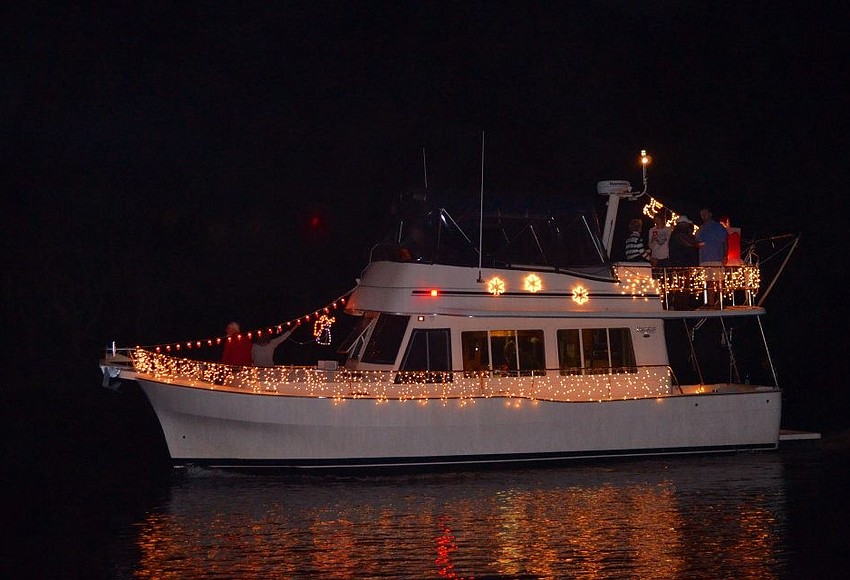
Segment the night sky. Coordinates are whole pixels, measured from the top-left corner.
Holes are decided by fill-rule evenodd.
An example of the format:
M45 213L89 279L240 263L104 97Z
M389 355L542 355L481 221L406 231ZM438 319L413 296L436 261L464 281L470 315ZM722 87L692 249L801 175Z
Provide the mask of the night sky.
M481 132L485 135L484 193L595 196L596 181L621 178L640 186L639 150L651 152L650 194L683 213L708 205L727 215L750 236L802 232L801 245L769 300L767 325L792 401L814 391L822 406L842 396L839 321L847 321L847 274L830 261L845 254L848 62L845 24L836 14L798 2L378 2L130 3L95 8L36 2L3 11L2 137L3 306L7 338L4 367L21 380L3 389L27 388L34 371L80 377L63 388L83 390L95 384L99 352L113 340L126 347L218 336L231 318L249 329L286 321L321 307L352 288L386 220L386 209L400 190L423 186L423 148L426 154L429 187L477 192L481 183Z

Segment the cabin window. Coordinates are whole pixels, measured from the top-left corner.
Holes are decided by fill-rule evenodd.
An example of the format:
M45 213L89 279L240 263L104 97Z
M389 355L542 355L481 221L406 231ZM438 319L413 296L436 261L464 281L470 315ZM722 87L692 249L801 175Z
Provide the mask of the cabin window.
M562 329L557 331L560 370L562 375L577 374L599 374L636 372L635 356L629 328L598 329Z
M630 329L628 328L608 328L610 346L611 364L613 372L618 373L632 373L637 372L634 352Z
M608 373L610 366L610 362L607 335L607 329L603 328L601 329L582 329L582 333L584 364L586 374L604 374Z
M527 376L545 373L545 364L543 330L492 330L494 331L462 332L462 348L464 355L464 372L475 372L492 368L497 374Z
M395 383L412 382L440 383L452 381L451 362L450 333L449 329L417 329L412 332L400 369L402 372L397 373Z
M557 333L559 360L560 369L562 375L577 374L581 374L582 370L581 344L580 333L578 329L559 329Z
M386 314L381 314L377 321L362 358L362 362L376 364L394 364L409 321L409 316Z
M490 370L490 355L488 335L487 331L469 331L461 333L464 376L476 376L479 372Z
M347 354L350 359L356 360L360 355L364 344L367 331L372 322L374 322L375 317L363 316L358 321L354 328L344 341L340 345L337 351L338 354Z
M545 374L545 358L543 346L543 330L516 330L517 337L518 355L519 364L518 367L521 375L529 376L535 374Z
M501 330L499 331L490 331L490 335L491 351L493 370L501 374L514 374L518 365L517 361L516 342L515 331Z

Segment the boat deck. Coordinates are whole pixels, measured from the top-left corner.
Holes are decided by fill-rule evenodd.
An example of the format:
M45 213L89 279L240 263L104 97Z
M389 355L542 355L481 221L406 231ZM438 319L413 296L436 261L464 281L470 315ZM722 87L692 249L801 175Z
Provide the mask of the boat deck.
M781 429L779 439L780 443L794 441L804 441L819 440L822 438L821 433L796 430L791 430Z

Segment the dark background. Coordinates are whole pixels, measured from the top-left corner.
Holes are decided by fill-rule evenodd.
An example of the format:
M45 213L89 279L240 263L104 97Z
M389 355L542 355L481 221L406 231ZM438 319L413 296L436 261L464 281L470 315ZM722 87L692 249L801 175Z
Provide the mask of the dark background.
M423 185L423 148L427 159L429 187L479 191L481 180L481 139L485 135L485 191L511 195L594 196L597 180L626 179L640 186L639 150L647 148L654 160L649 173L651 195L693 219L704 204L730 215L747 237L802 232L801 244L767 302L766 326L786 399L786 425L828 432L847 430L845 373L846 251L847 66L845 24L837 14L793 2L377 2L139 3L92 7L36 2L3 10L0 177L2 190L4 372L1 386L6 459L10 464L38 455L76 457L92 447L117 450L156 421L137 408L140 401L99 388L98 358L106 345L155 344L216 337L231 319L250 329L285 322L322 307L352 288L385 222L387 206L402 189Z

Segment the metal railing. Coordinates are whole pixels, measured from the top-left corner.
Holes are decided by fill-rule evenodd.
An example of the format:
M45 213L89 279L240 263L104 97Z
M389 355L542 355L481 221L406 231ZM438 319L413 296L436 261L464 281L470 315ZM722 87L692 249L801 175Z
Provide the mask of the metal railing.
M691 297L699 298L703 305L711 305L720 308L741 305L753 306L761 282L759 266L750 265L677 267L659 268L648 265L620 263L614 268L620 285L630 293L640 295L660 295L667 309L676 310L686 310L694 307Z
M670 367L665 365L651 365L610 368L575 368L526 371L398 371L351 369L342 368L331 370L305 366L238 367L165 355L142 349L134 349L132 353L133 370L142 377L164 383L202 388L235 390L260 394L340 399L373 399L379 402L393 400L405 401L458 400L499 397L503 398L557 401L594 401L664 397L681 392Z

